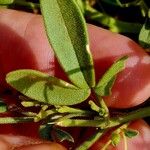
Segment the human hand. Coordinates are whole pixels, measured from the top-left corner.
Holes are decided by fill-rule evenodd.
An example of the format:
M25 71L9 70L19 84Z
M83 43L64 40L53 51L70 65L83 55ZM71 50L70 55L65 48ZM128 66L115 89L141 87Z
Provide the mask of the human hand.
M91 49L94 60L96 72L96 78L99 79L102 75L114 61L122 56L126 55L130 56L128 60L126 65L126 69L119 74L112 90L112 95L104 98L108 106L118 108L126 108L134 106L144 102L149 96L150 84L150 71L149 73L150 63L149 57L144 51L144 50L131 40L125 37L91 25L88 25L88 28L90 37ZM1 92L8 87L4 81L7 73L13 70L27 68L39 70L64 79L67 80L65 75L54 56L53 52L50 47L46 37L41 16L20 12L9 10L0 10L0 53L0 66L1 70L0 75L1 88ZM137 122L137 124L141 124L138 127L142 129L145 128L150 132L149 127L142 122ZM141 136L140 134L138 140L142 136L148 138L144 134L146 135L143 130ZM142 143L144 146L148 145ZM137 126L134 127L135 129Z

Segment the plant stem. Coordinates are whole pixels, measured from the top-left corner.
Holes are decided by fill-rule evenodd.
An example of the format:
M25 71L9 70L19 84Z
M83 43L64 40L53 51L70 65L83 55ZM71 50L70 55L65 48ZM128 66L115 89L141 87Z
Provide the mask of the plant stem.
M111 140L110 140L107 142L106 143L102 149L100 150L107 150L108 146L111 144Z
M128 149L127 146L128 148L127 142L127 138L123 132L122 134L124 142L124 150L128 150Z
M86 150L90 148L98 139L100 139L101 136L107 132L107 129L103 129L102 131L102 129L98 129L98 131L87 140L80 146L75 150ZM128 127L129 123L125 124L121 125L121 126L112 132L112 135L114 133L119 134L121 134L119 133L123 130L121 129L126 129ZM102 148L101 150L106 150L111 143L113 141L110 140L107 142L106 143Z
M46 118L50 115L57 113L58 112L54 109L49 110L45 110L42 108L38 114L34 117L34 122L39 122L41 120ZM46 106L48 107L47 104Z
M55 123L58 125L64 127L78 127L76 126L83 127L101 127L99 128L104 129L114 127L127 122L142 118L150 116L150 107L144 107L146 108L141 108L135 111L133 111L129 113L119 117L115 117L111 118L108 120L103 119L99 120L90 120L74 119L70 119L60 120L62 121Z
M5 118L0 118L0 124L13 124L22 123L29 122L33 122L33 117L3 117Z
M104 109L104 117L108 117L109 115L109 110L107 106L102 97L101 97L97 95L97 98L99 102L101 108Z
M32 9L39 8L40 8L40 4L36 3L23 1L19 0L15 0L14 3L15 5L24 6L25 6Z
M71 113L78 114L85 114L89 115L93 113L91 111L83 110L77 108L73 108L68 106L63 106L59 108L56 110L60 113L69 113L73 114Z
M105 130L103 130L99 129L96 133L83 143L81 143L83 144L75 149L77 150L86 150L90 148L102 135L107 131Z
M107 127L113 127L118 125L121 124L131 121L138 119L143 118L150 116L150 105L149 107L141 108L137 110L131 112L125 115L118 117L117 117L110 119L110 125Z

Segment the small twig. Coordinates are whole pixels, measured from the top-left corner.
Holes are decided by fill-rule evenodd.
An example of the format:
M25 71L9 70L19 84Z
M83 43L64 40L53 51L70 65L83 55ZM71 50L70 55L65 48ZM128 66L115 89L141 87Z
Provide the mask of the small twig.
M34 118L35 117L3 117L5 118L0 118L0 124L13 124L22 123L29 122L33 122Z

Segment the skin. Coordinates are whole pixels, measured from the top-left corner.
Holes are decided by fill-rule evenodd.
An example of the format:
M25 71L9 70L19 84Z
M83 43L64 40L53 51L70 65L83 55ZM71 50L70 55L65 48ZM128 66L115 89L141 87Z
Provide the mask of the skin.
M33 139L28 137L22 136L6 135L0 135L0 149L5 150L11 150L9 149L18 150L42 150L40 149L45 150L53 150L51 149L60 150L66 150L66 148L59 144L54 142L50 142L42 141L37 139Z
M118 74L117 79L112 90L112 95L104 98L106 103L109 107L118 108L127 108L138 105L142 103L149 97L150 85L150 71L149 73L150 65L150 57L144 51L140 46L130 39L121 35L110 32L101 28L96 27L92 25L88 25L88 29L90 41L90 48L93 56L96 73L96 78L97 82L99 79L115 60L125 55L129 56L126 66L125 70ZM3 94L6 89L10 87L6 84L5 79L6 74L12 70L28 68L26 69L35 69L55 76L65 80L68 80L65 74L58 64L51 47L48 42L44 29L42 19L40 15L35 15L27 13L10 10L0 9L0 66L1 70L0 75L0 92ZM17 134L17 125L14 127L10 127L10 133ZM146 125L140 122L138 124L141 128ZM8 143L4 140L3 146L6 146ZM144 138L146 133L147 132L142 131ZM37 130L37 126L35 129L33 124L33 129ZM148 126L146 126L147 130L150 130ZM42 150L47 150L45 144L45 149ZM33 146L30 148L34 150ZM29 135L27 134L26 136L30 136L30 132ZM3 142L1 139L0 142ZM31 147L27 147L28 149Z

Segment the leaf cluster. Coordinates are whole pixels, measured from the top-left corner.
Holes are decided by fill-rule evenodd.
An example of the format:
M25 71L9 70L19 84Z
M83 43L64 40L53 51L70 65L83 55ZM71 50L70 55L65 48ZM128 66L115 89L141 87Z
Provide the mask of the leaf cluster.
M52 140L56 138L62 141L67 140L73 142L74 140L70 134L56 127L57 126L69 127L73 126L92 127L98 127L98 132L91 137L89 141L85 141L82 146L77 149L81 150L85 145L87 149L90 146L101 136L105 133L107 129L114 127L142 116L147 116L146 112L148 108L140 110L136 114L132 113L128 116L118 117L111 118L109 111L102 97L111 95L111 90L118 74L124 69L128 57L124 56L114 62L99 80L96 84L94 65L89 43L88 34L85 20L83 14L88 13L91 18L96 19L104 18L102 22L105 26L110 18L110 23L108 24L111 30L119 32L130 25L132 31L133 24L137 29L139 26L135 24L118 21L111 17L93 8L93 6L97 1L75 0L40 0L40 5L46 32L48 39L60 64L70 81L67 82L63 80L35 70L28 69L24 69L13 71L7 74L6 79L7 83L28 98L21 97L23 107L40 107L40 111L38 113L32 112L20 112L28 117L18 117L14 118L8 117L6 119L0 118L0 122L5 123L16 123L30 121L38 122L42 120L42 124L39 129L39 133L43 138ZM120 133L123 132L126 137L134 137L138 132L121 127L112 133L111 140L106 143L106 147L110 144L116 146L120 141ZM149 42L149 20L143 27L140 34L140 41L147 46ZM95 95L95 99L89 101L90 110L85 110L74 107L74 105L88 100L91 94ZM115 1L103 0L103 2L120 7L129 7L136 4L140 1L135 1L132 3L123 4L118 0ZM0 1L0 4L13 4L18 1ZM6 111L6 106L0 103L0 111L2 112ZM118 22L119 26L114 26L114 22ZM148 36L146 38L143 34Z
M96 94L100 96L106 96L110 95L113 84L115 80L117 74L124 69L125 62L127 58L126 56L116 61L103 76L95 86L95 74L93 61L91 53L89 47L89 43L86 25L85 21L79 8L74 1L66 0L40 0L42 14L44 21L47 35L48 39L54 50L56 56L60 64L63 68L69 79L71 83L62 80L55 77L49 76L45 74L38 71L26 69L27 70L19 70L11 72L7 75L6 80L10 85L23 94L27 96L32 99L45 103L53 105L72 105L80 103L84 101L88 98L91 93L91 88L93 88Z

